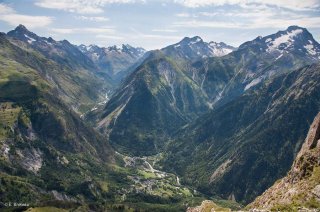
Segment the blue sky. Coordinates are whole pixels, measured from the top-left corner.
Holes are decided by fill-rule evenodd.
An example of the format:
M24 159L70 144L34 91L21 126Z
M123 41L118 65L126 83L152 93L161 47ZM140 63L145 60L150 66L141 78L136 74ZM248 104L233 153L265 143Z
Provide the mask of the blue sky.
M163 47L179 41L184 37L197 35L208 41L224 42L231 45L237 46L246 41L251 40L260 35L264 36L286 28L291 25L297 25L307 28L318 42L320 41L320 0L190 0L0 0L0 31L7 32L19 24L23 24L32 31L41 36L52 37L57 40L66 39L75 44L96 44L100 46L118 45L125 43L135 46L140 46L149 50Z

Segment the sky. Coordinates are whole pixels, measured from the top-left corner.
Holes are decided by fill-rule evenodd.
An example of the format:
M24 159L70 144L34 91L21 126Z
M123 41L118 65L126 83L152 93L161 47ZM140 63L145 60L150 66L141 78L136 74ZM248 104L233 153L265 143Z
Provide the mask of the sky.
M7 32L22 24L40 36L53 37L56 41L65 39L76 45L83 44L87 45L94 44L101 46L128 44L138 47L142 47L148 50L157 49L178 42L185 37L200 36L206 41L224 42L230 45L237 46L248 40L252 40L258 36L265 36L287 28L291 25L296 25L307 28L318 42L320 41L320 0L196 0L0 0L0 32Z

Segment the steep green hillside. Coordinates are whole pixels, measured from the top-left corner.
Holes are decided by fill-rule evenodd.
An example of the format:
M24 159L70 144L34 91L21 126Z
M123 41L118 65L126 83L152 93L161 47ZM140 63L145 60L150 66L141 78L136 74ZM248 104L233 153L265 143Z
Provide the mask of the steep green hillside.
M320 107L320 97L319 90L320 82L320 65L313 65L279 76L260 85L236 99L200 118L195 122L183 128L171 142L168 149L168 153L165 157L164 164L166 169L183 176L183 182L198 186L200 191L232 199L245 203L250 201L287 172L301 144L310 123Z
M259 37L243 44L236 50L222 57L207 57L211 55L210 47L198 37L184 39L178 43L154 52L127 78L103 109L95 111L87 116L87 120L91 120L110 140L112 145L119 151L139 155L156 153L161 151L177 129L191 122L198 117L211 109L217 109L232 101L236 100L245 93L278 76L313 63L319 61L319 55L308 52L305 46L312 44L317 50L320 46L305 28L292 26L287 29L265 37ZM230 119L231 123L225 123L226 127L231 128L235 122ZM236 108L230 112L234 113L239 109ZM278 46L278 40L284 43ZM269 100L265 100L267 105Z
M95 63L75 46L66 41L56 41L51 38L39 37L21 25L7 34L0 34L0 197L1 207L8 202L25 202L35 207L47 206L48 210L59 208L83 210L130 210L139 209L167 211L183 211L189 206L197 205L205 198L222 198L240 202L244 204L248 203L287 172L301 145L309 124L320 108L320 67L319 63L320 46L306 29L295 26L265 37L259 37L243 44L236 50L224 56L207 58L214 54L214 48L197 37L184 39L180 42L160 50L149 52L139 64L132 61L134 69L108 101L112 88L108 75L102 76ZM112 52L117 55L118 49L111 48ZM84 120L90 122L95 128L86 124ZM103 60L102 68L109 61ZM220 208L211 202L209 206ZM90 52L94 58L97 52ZM312 176L317 176L317 168ZM111 145L118 151L114 152Z
M308 134L288 174L284 178L280 179L271 187L260 196L252 203L247 206L247 208L255 208L282 211L297 211L301 208L306 208L310 210L316 210L320 208L320 201L319 197L320 193L320 145L319 141L320 123L320 113L318 113L310 127Z
M37 71L44 79L54 87L56 96L57 95L76 112L82 113L92 108L96 102L103 101L108 90L112 90L112 86L109 81L99 76L95 71L93 63L74 46L66 41L56 41L51 38L46 38L40 37L29 31L23 26L19 26L14 30L9 32L8 35L2 34L0 39L1 39L0 53L2 57L14 60ZM31 42L27 39L31 36L35 41Z
M104 110L97 115L97 128L108 136L112 144L117 149L130 154L139 155L154 154L163 148L163 144L171 133L181 126L209 109L206 103L206 95L203 94L199 86L180 69L176 62L167 57L162 52L158 51L152 53L146 61L132 74L127 79L119 90L112 97L106 105Z
M181 185L175 175L155 170L150 164L154 158L133 158L119 154L115 154L108 141L92 128L85 124L73 110L65 103L66 99L58 92L67 85L51 82L45 73L58 65L35 52L29 52L12 45L3 35L0 40L0 182L0 210L20 210L29 208L29 211L46 210L80 210L85 211L135 209L184 211L188 205L198 204L203 198L200 194L194 194L193 189ZM19 206L7 206L15 203L23 204Z
M86 199L91 195L93 199L97 196L89 185L97 183L94 177L98 171L105 172L107 165L114 160L113 151L107 142L93 130L85 125L72 110L56 97L54 87L46 81L33 69L16 61L0 56L0 122L1 176L1 202L28 202L32 204L49 200L57 200L75 202L74 198L79 195ZM1 50L9 50L2 47Z

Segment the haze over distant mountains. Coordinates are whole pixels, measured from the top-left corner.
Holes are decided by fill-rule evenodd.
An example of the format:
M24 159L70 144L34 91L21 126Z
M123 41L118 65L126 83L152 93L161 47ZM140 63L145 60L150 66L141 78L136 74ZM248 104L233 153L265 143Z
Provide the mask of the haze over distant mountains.
M130 68L145 54L146 50L142 48L135 48L127 44L120 47L115 46L105 47L101 48L95 45L86 46L81 44L78 48L96 64L101 71L106 73L114 80L118 81L125 77Z
M75 45L66 40L60 41L39 36L20 25L12 31L0 34L0 185L2 203L13 201L28 202L35 206L88 210L112 210L135 209L184 211L187 207L198 205L205 199L214 199L218 205L235 209L247 205L288 172L302 145L312 120L320 110L320 45L305 27L291 26L286 29L264 37L260 36L244 43L236 48L221 42L205 42L199 36L182 38L179 42L157 50L147 51L140 47L133 47L128 44L107 47ZM264 200L266 195L270 196L271 189L252 204L258 208L273 208ZM318 199L312 199L312 204L297 196L300 207L317 208L320 204ZM307 151L308 158L313 161L317 157ZM317 170L319 163L312 163L312 169ZM312 181L314 186L320 182Z

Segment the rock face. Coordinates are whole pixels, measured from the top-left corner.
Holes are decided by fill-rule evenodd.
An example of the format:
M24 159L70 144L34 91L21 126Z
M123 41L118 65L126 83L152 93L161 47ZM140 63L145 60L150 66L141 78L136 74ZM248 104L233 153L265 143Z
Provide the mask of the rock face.
M249 208L270 209L276 209L281 210L285 209L290 210L294 210L300 207L311 208L320 208L320 113L317 114L309 130L307 137L290 170L286 177L283 178L277 182L248 206Z

